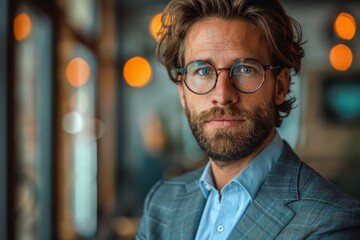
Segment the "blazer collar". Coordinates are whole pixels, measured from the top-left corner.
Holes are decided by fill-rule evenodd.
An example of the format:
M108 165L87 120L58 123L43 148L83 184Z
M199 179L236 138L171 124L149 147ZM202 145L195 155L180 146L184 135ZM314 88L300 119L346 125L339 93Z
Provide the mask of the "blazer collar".
M280 232L291 220L295 214L287 205L290 202L299 199L298 183L299 174L301 163L296 155L291 149L288 144L284 141L284 149L280 157L276 162L255 198L253 202L246 211L244 215L240 220L238 225L234 229L229 239L274 239Z
M264 183L263 188L267 190L271 194L275 197L284 202L285 204L292 201L299 199L299 192L298 183L301 166L301 161L288 144L288 143L284 141L284 147L283 151L278 160L275 162L273 167Z

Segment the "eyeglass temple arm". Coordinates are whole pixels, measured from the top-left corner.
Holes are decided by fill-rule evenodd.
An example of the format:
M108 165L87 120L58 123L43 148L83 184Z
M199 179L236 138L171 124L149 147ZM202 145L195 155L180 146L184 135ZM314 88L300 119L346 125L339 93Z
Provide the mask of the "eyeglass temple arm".
M264 69L267 70L272 70L281 68L281 66L277 66L267 65L263 65Z
M182 74L182 76L185 72L185 68L176 68L176 72L179 74Z

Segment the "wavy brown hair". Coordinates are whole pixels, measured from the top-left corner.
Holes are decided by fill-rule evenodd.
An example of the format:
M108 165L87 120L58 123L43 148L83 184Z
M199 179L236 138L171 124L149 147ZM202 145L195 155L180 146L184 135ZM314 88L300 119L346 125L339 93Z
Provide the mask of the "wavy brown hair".
M267 43L272 66L273 65L280 66L288 68L299 74L301 66L301 60L304 56L301 25L288 15L278 0L171 0L164 10L162 18L162 28L159 33L160 37L156 52L158 60L165 66L171 80L176 83L179 83L176 68L184 66L184 41L186 33L193 24L202 19L212 17L216 17L224 19L244 19L259 29ZM276 106L277 111L276 113L277 117L276 126L280 126L283 118L288 116L290 112L294 107L295 97L288 97L288 99L281 104Z

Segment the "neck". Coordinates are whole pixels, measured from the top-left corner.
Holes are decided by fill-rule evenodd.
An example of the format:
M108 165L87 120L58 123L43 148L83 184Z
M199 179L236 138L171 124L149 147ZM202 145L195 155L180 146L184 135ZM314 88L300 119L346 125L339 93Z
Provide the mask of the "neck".
M218 191L222 191L220 190L227 184L247 166L258 154L260 152L267 146L268 146L273 139L275 135L275 129L268 137L261 146L248 156L244 158L232 162L227 164L222 164L219 162L215 161L211 159L211 167L215 184Z

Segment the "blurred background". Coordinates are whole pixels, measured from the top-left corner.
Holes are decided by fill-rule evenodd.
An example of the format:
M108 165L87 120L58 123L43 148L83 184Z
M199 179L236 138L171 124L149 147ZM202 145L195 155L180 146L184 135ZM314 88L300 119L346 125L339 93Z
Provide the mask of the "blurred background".
M193 139L178 98L177 87L169 80L165 71L155 59L156 33L160 26L159 20L167 0L0 0L0 239L67 239L133 239L142 211L144 198L150 187L161 178L175 176L200 166L206 158ZM299 21L303 28L306 54L300 76L293 77L292 95L297 97L297 107L285 121L279 132L294 148L303 160L353 196L360 199L360 34L358 28L360 17L360 2L355 0L310 1L281 0L289 14Z

